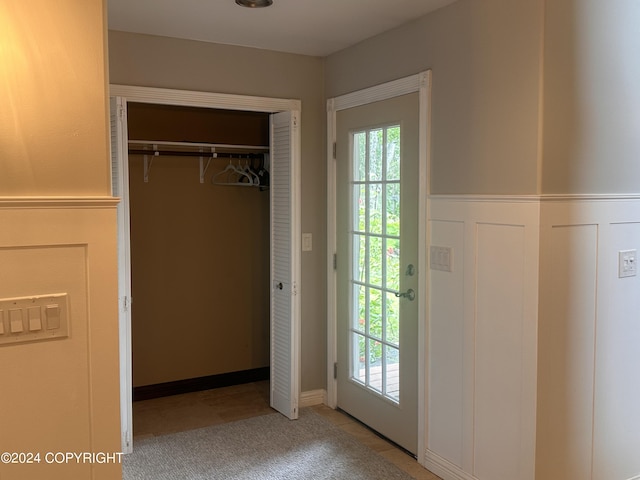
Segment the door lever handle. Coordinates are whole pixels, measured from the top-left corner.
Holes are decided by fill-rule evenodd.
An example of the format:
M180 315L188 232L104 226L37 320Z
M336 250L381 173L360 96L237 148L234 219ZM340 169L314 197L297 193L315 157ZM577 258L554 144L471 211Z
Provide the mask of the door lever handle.
M411 301L415 300L415 291L412 289L408 289L406 292L400 293L401 292L395 293L395 296L399 298L403 297L406 298Z

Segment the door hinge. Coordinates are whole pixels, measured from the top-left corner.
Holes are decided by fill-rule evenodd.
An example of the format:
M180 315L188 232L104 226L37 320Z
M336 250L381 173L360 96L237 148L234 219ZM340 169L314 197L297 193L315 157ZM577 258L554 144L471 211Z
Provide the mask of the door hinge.
M336 159L337 155L337 143L335 142L333 142L333 159Z
M336 270L337 270L337 254L334 253L333 258L333 269Z
M337 379L338 370L338 366L337 362L334 363L334 367L333 378L336 379Z
M131 304L131 300L128 296L124 296L123 299L123 309L126 313L128 311Z

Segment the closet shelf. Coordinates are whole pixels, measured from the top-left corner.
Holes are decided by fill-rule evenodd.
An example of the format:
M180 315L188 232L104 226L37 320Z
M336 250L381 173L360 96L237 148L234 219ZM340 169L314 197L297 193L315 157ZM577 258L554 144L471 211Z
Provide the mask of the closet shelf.
M204 183L207 170L213 158L261 158L270 151L268 146L252 145L220 144L208 143L137 140L128 140L128 152L132 155L144 155L144 182L148 184L150 171L153 163L153 158L159 156L170 156L199 157L200 169L200 183Z

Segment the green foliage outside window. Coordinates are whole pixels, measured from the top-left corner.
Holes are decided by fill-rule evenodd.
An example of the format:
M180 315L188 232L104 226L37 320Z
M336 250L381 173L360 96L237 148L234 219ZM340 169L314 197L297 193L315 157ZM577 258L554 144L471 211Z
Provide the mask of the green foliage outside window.
M356 280L370 286L356 286L354 293L358 303L358 319L356 329L369 336L369 361L371 365L380 365L384 354L389 362L397 362L397 349L390 347L383 348L383 342L399 346L399 302L395 295L400 286L400 126L395 126L356 133L354 137L354 180L361 183L354 184L354 200L357 206L355 211L353 245L357 271L353 273ZM358 334L357 339L360 364L364 366L367 338ZM367 146L367 132L369 139Z

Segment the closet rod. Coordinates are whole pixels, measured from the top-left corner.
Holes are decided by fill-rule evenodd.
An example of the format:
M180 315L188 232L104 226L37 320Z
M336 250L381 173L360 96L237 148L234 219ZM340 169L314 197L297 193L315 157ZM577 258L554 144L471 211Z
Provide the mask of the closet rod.
M191 148L196 147L213 148L247 150L253 150L268 151L270 147L262 145L252 145L230 144L209 143L193 142L179 142L173 141L151 140L130 140L128 142L129 146L136 145L142 145L154 147L166 146Z
M211 152L195 152L173 151L152 150L132 149L128 149L129 154L136 155L163 156L202 157L231 158L240 158L244 159L263 158L263 153L234 153L216 152L212 154Z

